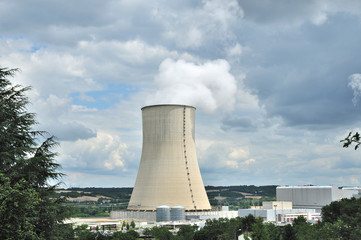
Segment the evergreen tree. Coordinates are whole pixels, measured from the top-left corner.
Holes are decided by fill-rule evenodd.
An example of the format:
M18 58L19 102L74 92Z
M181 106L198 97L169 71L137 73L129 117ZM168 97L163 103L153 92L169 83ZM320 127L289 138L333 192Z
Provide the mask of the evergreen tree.
M195 232L197 231L198 227L199 226L193 225L194 226L188 225L182 225L179 230L177 234L182 240L185 240L194 239Z
M156 240L171 240L173 236L172 234L167 227L153 227L152 230L154 236Z
M151 229L147 228L143 230L143 235L144 235L146 240L154 238L153 237L153 231Z
M135 229L136 226L134 220L133 222L132 220L130 225L132 229Z
M265 226L266 225L261 222L263 221L258 221L252 225L252 229L251 238L253 240L270 240L269 234Z
M13 76L17 69L0 68L0 179L1 183L0 206L0 224L1 228L0 235L0 239L61 239L59 228L63 229L62 221L69 215L67 209L62 205L65 200L53 197L55 192L56 185L49 185L48 181L52 179L57 180L63 175L57 171L61 166L55 162L56 153L52 153L51 149L58 144L53 137L47 138L40 146L37 144L46 133L42 131L36 131L32 129L36 123L35 114L27 112L26 106L30 102L24 93L31 88L17 85L13 86L8 78Z
M293 225L288 224L283 227L282 239L285 240L295 240L296 238L294 230L292 226Z

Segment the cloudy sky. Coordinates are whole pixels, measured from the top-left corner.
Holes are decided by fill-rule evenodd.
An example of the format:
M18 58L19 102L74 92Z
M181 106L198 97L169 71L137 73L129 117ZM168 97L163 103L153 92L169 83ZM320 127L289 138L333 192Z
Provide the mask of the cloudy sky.
M21 69L12 82L34 87L28 94L32 103L28 110L37 114L38 128L58 137L60 143L58 159L67 175L63 180L66 187L86 186L117 187L133 186L140 161L142 140L141 107L151 104L176 103L196 106L196 140L198 160L205 185L267 185L271 184L288 185L361 185L361 150L343 149L340 141L350 131L361 130L361 0L305 0L254 1L250 0L186 0L178 1L102 0L54 1L40 0L0 0L0 66Z

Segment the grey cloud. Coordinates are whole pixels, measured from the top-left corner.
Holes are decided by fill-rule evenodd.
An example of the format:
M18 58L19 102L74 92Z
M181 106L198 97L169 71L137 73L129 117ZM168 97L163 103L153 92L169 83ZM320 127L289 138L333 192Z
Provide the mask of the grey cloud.
M260 100L260 104L264 105L269 116L281 116L288 125L327 126L347 124L360 120L360 116L352 103L352 91L347 85L349 76L353 73L358 72L361 61L358 55L361 51L361 45L356 42L361 42L361 32L358 26L352 25L353 17L335 16L338 21L333 24L318 27L306 26L297 31L291 30L278 37L276 42L272 40L267 44L261 41L253 44L253 55L261 64L257 67L247 69L247 77L244 84L255 91Z
M259 24L269 25L273 25L277 24L283 27L298 25L309 22L318 25L325 23L328 19L328 15L332 15L338 12L341 12L349 14L361 15L361 5L360 1L346 1L313 0L302 1L294 0L282 0L278 1L268 0L255 1L245 0L237 0L244 11L246 20L253 21Z
M53 1L36 1L36 3L31 1L17 1L16 3L12 1L2 1L0 12L0 18L2 23L0 27L2 34L11 34L16 36L31 35L35 38L38 36L45 36L44 32L47 33L51 32L51 29L61 29L61 26L67 26L68 29L75 28L78 26L85 28L94 25L100 25L105 24L104 20L107 5L105 1L100 2L96 1L79 1L75 2Z
M252 119L248 117L225 117L222 121L223 126L222 127L223 130L234 129L238 130L239 131L253 131L256 129L256 125Z
M348 161L344 161L344 162L338 164L336 167L340 169L357 169L357 171L358 173L361 168L361 164L358 162L351 161L353 162Z
M291 22L301 21L304 18L306 18L320 9L317 7L317 1L296 1L298 0L290 1L285 0L283 1L275 1L269 0L257 1L239 0L240 5L243 9L245 13L245 19L247 19L266 24L269 23L280 23L280 22L288 24Z
M17 37L29 37L40 45L46 47L51 46L63 50L62 47L67 46L76 46L80 40L98 40L111 39L124 40L135 39L142 35L146 38L156 40L162 30L162 24L156 21L152 15L153 10L156 8L156 4L136 1L125 2L107 0L101 1L74 1L70 2L58 1L42 1L28 1L2 1L0 9L0 19L1 23L0 30L2 35ZM157 28L159 33L154 34Z
M81 139L88 139L94 137L98 136L97 135L96 131L92 130L93 129L88 128L82 124L75 122L66 123L62 123L58 122L59 123L55 123L50 127L43 126L46 127L44 128L51 129L51 134L55 136L61 141L75 141Z
M29 24L31 22L39 26L64 25L77 25L88 26L98 22L107 23L108 14L103 14L106 12L107 8L111 2L106 0L101 2L93 0L89 0L73 2L55 1L50 1L42 0L34 2L24 1L19 0L15 3L12 1L2 1L2 9L1 13L2 19L8 21L8 23L16 24L18 22L27 19ZM18 16L22 16L21 20ZM3 24L2 27L6 27Z

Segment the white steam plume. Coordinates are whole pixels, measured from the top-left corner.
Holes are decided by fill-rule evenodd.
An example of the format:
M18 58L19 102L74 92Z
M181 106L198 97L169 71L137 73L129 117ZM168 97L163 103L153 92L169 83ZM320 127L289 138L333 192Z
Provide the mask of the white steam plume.
M182 104L191 105L201 109L207 113L211 113L220 108L227 111L232 109L234 104L237 87L236 81L234 77L230 72L230 66L227 61L221 59L213 61L208 61L203 64L199 65L181 60L176 61L169 59L165 59L160 65L158 74L155 79L155 83L158 89L155 94L149 97L146 104Z

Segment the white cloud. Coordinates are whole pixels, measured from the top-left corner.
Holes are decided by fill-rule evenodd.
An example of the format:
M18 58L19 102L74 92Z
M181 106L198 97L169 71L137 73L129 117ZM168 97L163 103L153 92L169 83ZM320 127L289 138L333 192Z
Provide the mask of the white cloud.
M232 168L242 168L242 172L243 171L252 164L256 162L256 160L252 158L246 160L241 162L239 161L232 160L228 160L225 162L227 166L228 166Z
M89 127L87 122L81 121L76 113L80 111L72 106L71 98L63 98L50 94L47 98L43 98L38 96L34 97L33 103L29 109L32 112L38 112L37 119L41 125L42 130L46 130L52 135L56 136L60 141L75 141L79 139L87 139L96 136L96 130Z
M324 24L327 20L327 14L325 12L321 12L316 15L312 17L311 22L315 24L316 25L320 25Z
M243 163L248 166L249 165L256 162L257 161L253 158L251 158L247 160Z
M120 153L119 149L118 149L111 151L109 155L109 158L105 160L105 161L104 165L107 169L112 170L117 167L124 167L124 162L121 156L121 151ZM125 149L127 148L126 144L122 144L120 147L123 149Z
M254 158L249 158L250 154L248 147L239 147L241 148L232 149L230 153L228 154L229 160L226 160L226 165L231 167L238 168L243 168L243 169L248 167L252 164L257 162L256 161Z
M60 154L61 163L64 168L77 169L80 173L81 171L88 172L97 171L102 172L115 169L126 170L126 164L123 156L126 154L128 147L126 143L122 142L118 136L114 136L108 133L99 131L96 137L84 140L79 140L75 142L61 142L61 156Z
M96 112L99 110L95 108L90 108L80 105L72 105L72 107L71 108L73 112Z
M186 37L177 43L184 48L197 48L201 46L203 36L202 31L195 27L191 27L186 33Z
M230 47L226 49L227 55L230 57L240 57L242 55L243 51L244 51L242 46L238 43L234 44L236 45Z
M147 104L171 103L176 104L185 104L195 106L201 108L206 112L211 113L217 110L232 110L235 100L235 96L237 89L236 81L234 77L230 72L230 67L227 61L223 60L208 61L203 64L195 64L182 60L174 61L170 59L166 59L161 64L159 68L159 73L155 79L155 83L157 86L157 91L148 97Z
M350 177L350 182L354 185L360 185L360 182L358 177Z
M195 8L187 8L182 10L170 8L160 8L155 11L154 16L162 21L165 29L162 34L164 38L175 43L177 47L185 49L195 49L204 48L214 41L220 42L224 47L228 47L229 43L235 39L234 34L231 29L231 26L236 24L243 17L243 13L236 0L225 1L217 0L204 0Z
M349 77L350 82L349 80L348 86L350 86L353 90L353 98L352 100L355 105L357 104L359 99L361 95L361 74L357 73L355 74L353 74L350 76Z
M232 151L229 155L228 154L229 158L234 159L243 159L248 157L249 155L250 154L248 149L240 148L236 149L232 150Z
M127 63L137 64L141 64L147 62L151 59L163 58L168 57L177 57L178 55L177 51L169 51L162 46L151 46L140 40L131 40L123 42L121 41L111 40L113 41L83 41L79 42L79 50L83 55L94 56L102 57L103 59L107 58L109 62L111 60L115 61L119 60L123 61Z
M244 14L238 3L238 1L232 0L224 2L225 1L219 0L203 0L204 7L203 5L203 7L205 12L210 16L216 20L222 23L222 25L227 25L235 19L240 18L242 18Z

